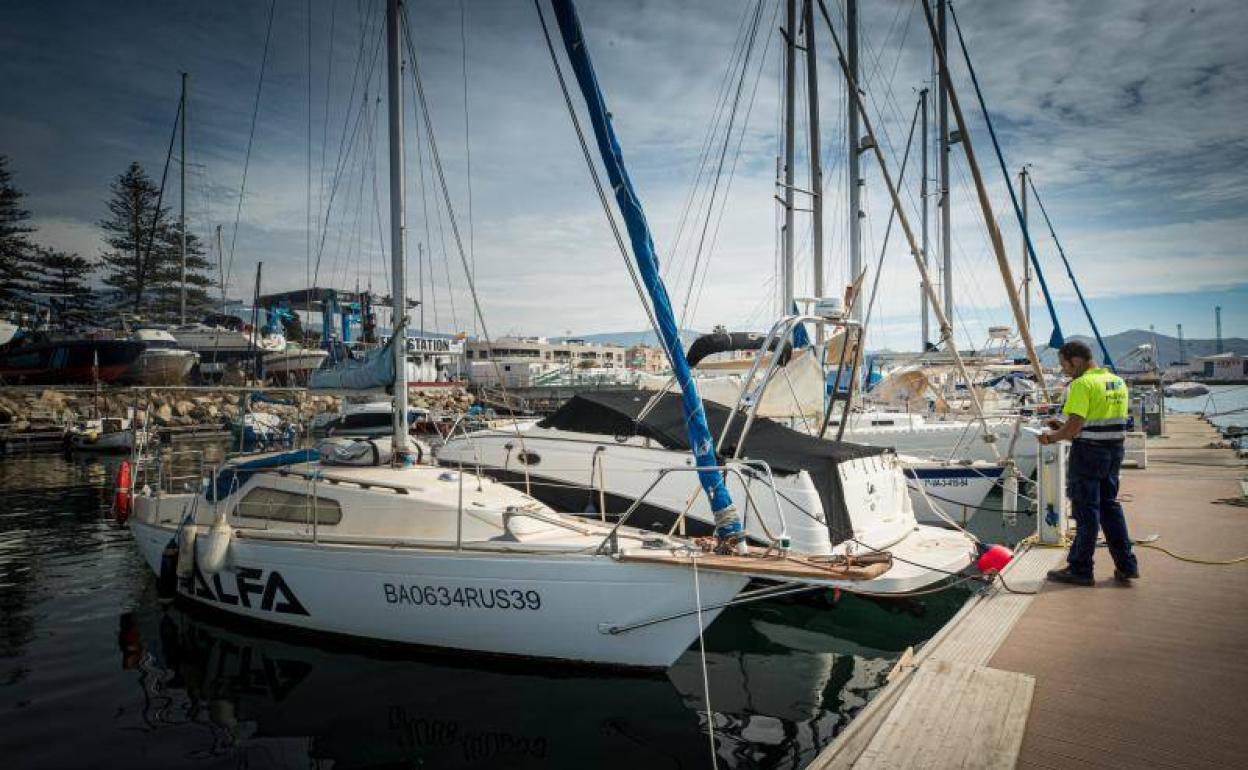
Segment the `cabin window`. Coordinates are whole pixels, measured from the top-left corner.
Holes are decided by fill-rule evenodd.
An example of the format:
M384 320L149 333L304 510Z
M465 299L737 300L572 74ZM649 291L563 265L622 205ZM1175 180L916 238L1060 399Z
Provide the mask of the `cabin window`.
M239 503L234 515L238 517L298 523L311 523L314 510L317 525L338 525L342 518L341 507L337 501L321 497L263 487L258 487L248 492Z
M891 426L895 424L895 421L891 419L887 419L883 420L872 420L871 424L874 426Z
M539 464L541 459L537 453L530 451L523 451L517 455L518 462L528 466L534 466Z

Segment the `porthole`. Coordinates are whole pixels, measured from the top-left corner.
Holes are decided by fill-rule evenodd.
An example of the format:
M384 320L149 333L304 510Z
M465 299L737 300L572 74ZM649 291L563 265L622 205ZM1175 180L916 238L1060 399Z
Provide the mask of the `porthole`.
M517 460L522 464L529 466L534 466L539 464L541 459L537 453L530 451L523 451L517 455Z

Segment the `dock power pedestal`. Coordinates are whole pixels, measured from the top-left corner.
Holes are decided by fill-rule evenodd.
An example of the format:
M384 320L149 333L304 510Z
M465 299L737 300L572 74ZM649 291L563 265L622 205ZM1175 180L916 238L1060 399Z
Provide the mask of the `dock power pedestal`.
M1039 446L1037 468L1037 535L1041 544L1058 545L1064 544L1069 522L1070 504L1066 492L1067 470L1067 458L1071 443L1063 441L1055 444Z

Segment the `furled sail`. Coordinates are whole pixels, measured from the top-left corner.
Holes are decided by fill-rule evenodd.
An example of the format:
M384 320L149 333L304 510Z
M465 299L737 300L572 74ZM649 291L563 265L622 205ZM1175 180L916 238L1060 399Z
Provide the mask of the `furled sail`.
M638 271L649 295L661 339L672 365L674 375L682 390L682 403L691 448L699 468L698 476L715 513L717 535L728 538L743 531L721 473L711 469L719 464L701 401L680 341L677 324L666 289L661 277L652 237L644 213L623 162L621 149L611 123L611 118L597 80L574 4L569 0L554 0L553 7L565 48L589 112L597 145L628 232Z

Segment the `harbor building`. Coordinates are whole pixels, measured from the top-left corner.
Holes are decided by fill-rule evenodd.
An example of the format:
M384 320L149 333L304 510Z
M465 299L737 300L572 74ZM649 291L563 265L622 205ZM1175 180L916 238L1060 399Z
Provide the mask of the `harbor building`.
M515 363L530 363L549 364L559 367L573 367L583 369L613 369L626 367L626 348L618 345L592 343L581 339L568 339L554 343L545 337L502 337L490 343L483 340L469 340L466 346L466 358L470 365L484 361L505 361Z

